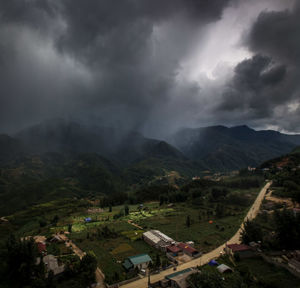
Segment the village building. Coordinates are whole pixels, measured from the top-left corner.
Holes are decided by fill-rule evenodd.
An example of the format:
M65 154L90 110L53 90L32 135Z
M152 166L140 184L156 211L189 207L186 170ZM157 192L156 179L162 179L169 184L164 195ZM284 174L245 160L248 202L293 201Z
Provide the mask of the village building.
M240 258L244 258L253 257L254 253L253 249L249 246L244 244L228 244L224 249L226 253L227 254L232 256L237 255L239 255Z
M47 252L46 243L44 242L38 242L37 245L37 247L39 254L45 255Z
M51 270L55 276L56 275L59 274L63 272L65 268L64 265L59 265L58 262L57 258L53 255L47 255L42 258L42 261L44 262L47 272L46 276L48 277L48 274ZM41 258L37 258L37 265L40 263L41 259Z
M132 256L131 256L124 260L123 267L128 271L136 268L140 270L145 269L146 269L152 260L148 254L138 254L140 255Z
M161 241L161 239L155 235L150 231L148 231L143 233L143 240L151 246L156 247L154 248L159 248L159 244Z
M175 244L175 242L174 240L163 233L157 230L151 230L144 233L143 234L143 238L145 242L154 247L161 250L162 251L166 251L166 247Z
M290 267L299 273L300 273L300 263L299 261L295 259L292 259L288 261L288 266Z
M190 256L191 257L197 257L201 255L201 253L197 250L186 243L180 243L176 246L179 248L184 252L182 253L184 253Z
M181 254L182 254L182 249L181 249L175 245L171 245L166 247L166 251L167 253L171 253L172 256L175 257Z
M167 287L178 288L189 288L190 286L188 282L187 283L187 279L191 274L198 273L198 271L191 268L188 268L181 271L176 272L169 275L165 276L165 281L162 281L168 285Z
M228 266L224 264L220 264L222 265L217 266L217 270L221 273L223 274L224 273L230 273L234 271Z

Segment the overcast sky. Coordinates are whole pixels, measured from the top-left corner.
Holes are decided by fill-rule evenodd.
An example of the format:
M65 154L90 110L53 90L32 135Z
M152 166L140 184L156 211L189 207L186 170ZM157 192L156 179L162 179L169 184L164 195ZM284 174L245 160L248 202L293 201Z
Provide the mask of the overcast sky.
M229 126L245 124L258 129L273 129L291 133L300 131L300 6L296 0L102 0L0 0L0 132L12 132L46 119L63 117L68 119L93 122L102 125L119 125L144 132L148 136L161 137L182 127L196 127L220 124Z

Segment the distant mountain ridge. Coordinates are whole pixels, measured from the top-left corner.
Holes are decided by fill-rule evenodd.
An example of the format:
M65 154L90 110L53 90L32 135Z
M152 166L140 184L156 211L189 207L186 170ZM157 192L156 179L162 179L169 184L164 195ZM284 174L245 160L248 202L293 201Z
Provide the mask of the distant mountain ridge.
M174 147L163 141L154 139L150 139L145 137L139 133L131 131L126 131L109 127L95 125L91 126L84 125L73 122L68 122L61 120L57 120L53 122L47 122L25 129L14 136L22 143L27 153L44 153L48 152L65 153L96 153L102 156L115 161L121 164L123 163L128 164L150 157L166 157L184 159L184 155Z
M74 154L95 153L111 161L121 168L128 168L143 162L150 170L152 165L159 169L167 167L169 169L177 169L181 167L181 171L188 170L188 174L196 174L202 170L222 171L239 169L249 166L257 166L265 161L287 153L300 144L300 135L288 135L270 130L257 131L245 125L228 128L222 125L199 128L190 128L182 129L168 138L168 142L160 140L148 138L137 132L96 125L87 125L61 120L54 120L45 122L25 129L13 136L0 135L0 161L13 159L19 156L52 153Z
M245 125L228 128L224 126L215 126L192 129L191 128L183 129L171 136L169 142L176 147L187 157L196 161L200 162L202 166L215 170L227 170L238 169L249 166L257 166L267 160L281 155L287 153L300 144L300 135L287 135L276 131L268 130L257 131Z
M0 205L0 215L4 215L36 203L46 202L54 199L80 197L112 197L116 199L123 199L125 191L147 185L161 184L165 185L182 183L188 178L199 175L205 170L218 171L223 171L243 168L249 166L258 166L265 161L286 154L296 147L300 140L300 135L287 135L272 131L256 131L246 126L241 126L229 128L222 126L217 126L195 129L184 129L173 135L170 142L147 138L139 133L98 126L89 126L62 121L55 121L40 124L24 130L13 136L0 135Z

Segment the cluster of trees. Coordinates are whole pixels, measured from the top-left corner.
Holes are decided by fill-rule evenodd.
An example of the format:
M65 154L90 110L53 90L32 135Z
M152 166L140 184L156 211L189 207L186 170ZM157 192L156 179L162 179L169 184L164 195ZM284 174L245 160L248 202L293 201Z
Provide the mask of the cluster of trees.
M36 260L38 256L38 252L33 239L26 240L22 241L18 239L13 235L10 235L7 241L6 245L6 249L4 253L1 258L5 261L6 265L4 269L3 278L7 280L12 279L12 286L19 287L38 287L42 284L46 286L41 286L42 287L54 287L51 283L51 274L46 281L45 274L45 266L41 260L39 265L36 265Z
M262 285L256 280L248 269L245 273L245 271L239 271L238 266L236 270L233 274L227 274L225 277L221 274L214 268L209 269L207 266L207 269L203 269L200 273L191 274L188 279L191 287L204 288L238 288L242 287L244 288L269 287Z
M259 224L254 220L250 221L251 220L247 220L244 224L244 226L241 233L241 239L243 243L248 245L250 242L255 241L255 242L264 240L263 239L263 232Z
M281 249L299 249L300 247L300 215L295 215L290 211L285 209L281 211L277 210L275 211L274 216L275 230L277 234L278 246Z
M272 230L276 234L269 238L269 231L267 231L259 224L257 220L246 221L244 228L241 234L241 239L243 243L248 244L252 241L262 241L262 245L266 248L279 249L279 250L284 249L291 250L300 248L300 215L296 215L290 210L283 209L282 211L276 210L273 216L268 219L272 225Z
M155 200L160 202L160 205L168 203L184 202L191 199L193 203L201 205L205 197L208 197L211 202L218 202L222 200L228 203L245 206L249 204L249 198L239 195L232 195L231 189L242 189L257 188L262 184L263 178L256 176L241 177L239 176L232 179L216 182L204 179L189 182L183 185L179 188L169 185L153 185L140 187L134 194L130 196L130 203L134 204L146 201Z
M91 233L89 232L88 231L86 237L88 238L86 239L91 239L91 240L95 239L99 240L106 239L114 238L118 237L118 233L111 229L106 225L100 228L97 228L95 232Z
M191 274L187 280L191 287L200 288L255 288L274 288L281 287L282 284L276 281L272 278L259 277L253 274L251 270L247 266L243 265L237 265L233 273L224 275L219 273L215 268L207 267L203 268L200 273Z
M57 287L61 284L64 288L63 282L68 282L72 279L74 279L74 285L71 287L85 287L95 282L95 271L97 267L97 261L94 255L90 252L85 255L81 260L76 256L72 256L69 262L65 263L66 269L63 273L55 277L52 271L47 271L47 270L42 260L42 255L39 254L35 243L33 239L23 240L17 239L12 233L8 238L4 249L0 256L1 262L5 263L0 272L1 280L0 284L6 285L6 287L51 288ZM37 259L41 259L38 262Z

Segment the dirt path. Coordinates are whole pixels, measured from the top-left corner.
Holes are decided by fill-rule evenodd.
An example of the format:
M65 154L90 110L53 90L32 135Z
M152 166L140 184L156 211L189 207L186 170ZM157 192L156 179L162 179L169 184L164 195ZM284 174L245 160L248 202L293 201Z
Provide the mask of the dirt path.
M82 251L79 247L70 240L69 239L65 234L59 234L59 237L65 241L65 245L68 247L71 247L74 253L79 256L80 259L82 259L85 254L86 256L86 253ZM95 275L97 283L97 287L105 288L106 286L104 282L105 276L98 266L95 272Z
M4 217L1 217L0 220L4 222L9 222L9 220Z
M243 222L239 229L233 237L228 241L222 245L210 252L205 254L199 258L193 260L189 262L177 266L177 271L180 271L189 268L203 265L208 263L212 259L220 257L220 252L223 252L226 244L240 243L240 234L243 228L244 224ZM266 194L267 190L270 186L272 182L268 182L261 190L257 197L255 201L248 212L244 220L245 222L248 218L250 220L254 219L257 215L259 211L260 206ZM121 286L127 288L144 288L148 286L148 281L147 277L141 279L128 284ZM166 276L174 272L173 269L168 269L157 275L151 275L151 282L153 283L162 280Z
M294 208L294 205L291 199L292 198L281 198L274 196L272 196L272 192L274 191L271 191L271 192L267 194L265 198L266 200L281 204L285 204L287 208Z
M132 222L132 220L128 220L128 224L129 224L139 229L143 230L143 227L139 226L139 225Z

